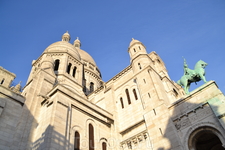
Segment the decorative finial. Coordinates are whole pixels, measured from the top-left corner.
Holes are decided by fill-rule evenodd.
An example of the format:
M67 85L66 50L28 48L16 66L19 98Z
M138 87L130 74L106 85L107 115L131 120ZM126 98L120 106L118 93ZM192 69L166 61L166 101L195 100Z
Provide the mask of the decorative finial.
M131 39L134 40L134 38Z

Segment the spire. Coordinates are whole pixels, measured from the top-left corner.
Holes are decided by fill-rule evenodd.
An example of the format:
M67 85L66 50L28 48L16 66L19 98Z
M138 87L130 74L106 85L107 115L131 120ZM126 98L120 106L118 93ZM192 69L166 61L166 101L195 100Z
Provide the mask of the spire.
M81 43L78 37L77 38L74 42L74 46L77 48L80 48L81 47Z
M14 92L20 93L21 91L21 80L13 89Z
M62 41L66 41L69 42L70 40L70 35L67 30L66 33L64 33L62 37Z

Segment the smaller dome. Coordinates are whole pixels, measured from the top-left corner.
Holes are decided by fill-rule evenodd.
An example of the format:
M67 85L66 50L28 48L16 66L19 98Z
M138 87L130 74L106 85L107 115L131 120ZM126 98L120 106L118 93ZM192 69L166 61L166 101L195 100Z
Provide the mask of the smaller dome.
M80 48L81 47L81 43L78 37L77 38L74 42L74 46L77 48Z
M129 47L135 44L136 43L141 43L141 42L133 38L132 37L132 41L130 43Z
M44 68L49 67L53 68L54 64L54 62L53 58L49 55L45 55L43 59L41 67Z
M67 32L63 34L62 39L62 41L66 41L69 42L70 40L70 34L68 32L67 30Z

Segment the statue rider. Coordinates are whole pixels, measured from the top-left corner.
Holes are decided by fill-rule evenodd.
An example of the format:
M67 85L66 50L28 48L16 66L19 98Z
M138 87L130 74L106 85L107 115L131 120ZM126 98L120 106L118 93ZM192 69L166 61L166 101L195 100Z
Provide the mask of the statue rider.
M188 77L188 75L192 77L196 75L195 74L191 69L189 69L187 64L185 58L183 58L184 60L184 75L187 75Z

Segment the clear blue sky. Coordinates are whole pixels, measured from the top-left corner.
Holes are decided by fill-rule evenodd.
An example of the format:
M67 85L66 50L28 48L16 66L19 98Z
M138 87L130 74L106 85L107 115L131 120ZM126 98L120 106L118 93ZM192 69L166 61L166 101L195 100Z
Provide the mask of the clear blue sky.
M220 89L225 93L225 82L224 78L225 68L225 1L223 0L159 0L94 0L36 0L1 0L0 3L0 66L16 74L15 84L21 81L24 87L31 68L31 62L39 57L46 47L55 42L61 40L61 35L68 30L71 36L71 44L78 36L82 44L81 48L89 53L95 60L103 76L103 81L107 81L128 66L130 62L129 54L127 50L132 37L142 42L147 48L148 54L152 51L156 51L165 63L171 79L175 81L179 80L183 73L183 62L182 55L186 58L189 68L193 69L196 62L201 59L208 63L206 70L206 79L216 81ZM198 86L202 84L201 81Z

